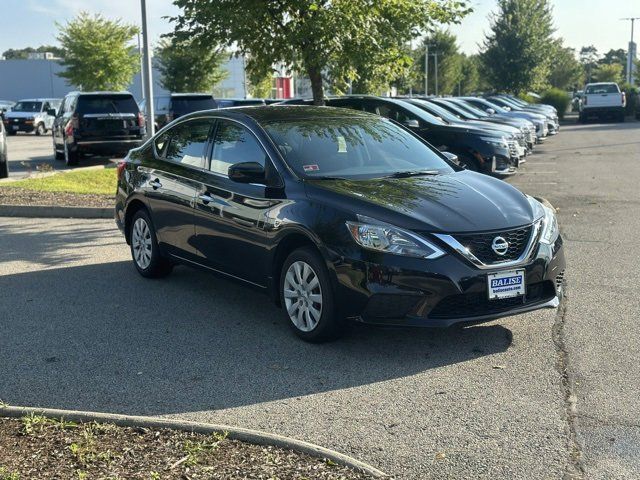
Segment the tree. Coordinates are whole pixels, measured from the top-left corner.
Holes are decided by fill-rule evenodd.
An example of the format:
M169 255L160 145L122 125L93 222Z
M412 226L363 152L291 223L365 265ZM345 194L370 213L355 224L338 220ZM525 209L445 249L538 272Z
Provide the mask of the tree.
M228 58L228 54L202 44L192 39L181 39L171 36L160 41L155 51L155 56L158 62L158 68L162 76L160 82L163 88L172 92L211 92L215 85L227 77L228 72L220 68L224 61Z
M599 65L595 72L595 77L598 82L612 82L621 83L623 78L623 67L621 64L613 63L611 64L605 64Z
M362 72L393 70L396 62L404 57L403 45L426 29L435 21L447 23L458 19L468 11L465 0L264 0L258 1L236 0L174 0L174 4L183 9L175 19L177 34L185 36L195 36L203 41L235 48L238 54L248 55L247 70L260 79L270 72L274 64L282 63L309 76L315 104L322 104L324 95L323 74L349 82L362 78Z
M481 84L480 78L479 61L477 55L467 56L463 54L462 59L460 86L460 93L463 95L472 93L478 91Z
M554 43L553 50L553 61L551 65L548 81L552 87L563 90L569 90L577 86L582 80L584 76L584 71L582 66L576 57L575 49L563 46L561 39Z
M2 54L6 60L21 59L27 59L30 53L39 53L50 52L56 57L61 58L64 54L64 50L60 47L49 45L43 45L36 48L31 47L27 47L22 49L8 49Z
M426 44L429 46L428 88L430 93L436 93L436 59L438 63L437 68L438 73L437 77L438 93L446 95L457 94L459 83L462 79L462 72L463 58L458 49L455 36L447 31L435 30L423 40L422 46L415 51L416 57L415 61L417 76L413 89L419 91L424 91L425 85L424 80Z
M580 63L582 64L585 74L585 83L591 82L593 73L597 67L597 63L599 55L596 48L592 45L581 48L579 55Z
M509 91L518 93L543 87L547 77L551 60L549 46L552 41L553 26L552 13L548 0L498 0L498 13L491 15L491 32L487 34L482 47L481 58L490 81L496 90Z
M124 24L119 20L111 21L99 15L90 16L87 12L81 12L77 17L63 26L58 25L59 33L57 38L65 52L62 63L67 69L58 75L84 90L121 90L126 88L131 82L140 65L140 60L135 50L130 44L131 39L138 33L138 28L133 25Z

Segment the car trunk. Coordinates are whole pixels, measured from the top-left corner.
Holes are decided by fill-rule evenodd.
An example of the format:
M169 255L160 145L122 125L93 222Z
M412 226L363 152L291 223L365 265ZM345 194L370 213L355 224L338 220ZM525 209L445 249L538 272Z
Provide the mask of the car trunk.
M132 96L128 95L88 95L79 97L77 110L78 115L79 132L83 138L103 138L124 139L135 138L141 136L141 128L139 124L139 109Z

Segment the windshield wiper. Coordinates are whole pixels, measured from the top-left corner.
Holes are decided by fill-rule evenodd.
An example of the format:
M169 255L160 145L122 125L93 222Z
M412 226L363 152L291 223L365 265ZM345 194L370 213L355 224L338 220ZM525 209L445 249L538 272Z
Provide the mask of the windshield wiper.
M313 180L351 180L349 179L344 177L334 176L309 176L308 179Z
M437 170L418 170L414 171L399 171L385 176L385 178L406 178L410 177L419 176L438 175L440 172Z

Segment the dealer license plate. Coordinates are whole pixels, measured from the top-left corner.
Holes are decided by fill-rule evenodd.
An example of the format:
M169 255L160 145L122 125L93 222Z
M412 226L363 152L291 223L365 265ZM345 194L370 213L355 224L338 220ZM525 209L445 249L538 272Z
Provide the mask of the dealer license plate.
M525 295L525 270L521 269L519 270L511 270L488 274L488 286L489 298L490 300L516 297Z

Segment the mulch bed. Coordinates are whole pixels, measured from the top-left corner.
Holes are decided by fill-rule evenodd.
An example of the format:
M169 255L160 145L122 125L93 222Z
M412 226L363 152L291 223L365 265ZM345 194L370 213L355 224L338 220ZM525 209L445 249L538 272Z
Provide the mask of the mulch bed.
M227 439L225 435L206 435L162 429L128 428L108 424L64 422L31 415L20 419L0 418L0 480L51 479L176 479L185 480L208 479L281 479L364 480L370 477L331 462L280 448L260 446Z
M87 207L104 207L113 208L115 204L115 200L113 196L93 194L79 194L59 192L36 191L13 187L11 188L0 188L0 204L9 205L31 205Z

